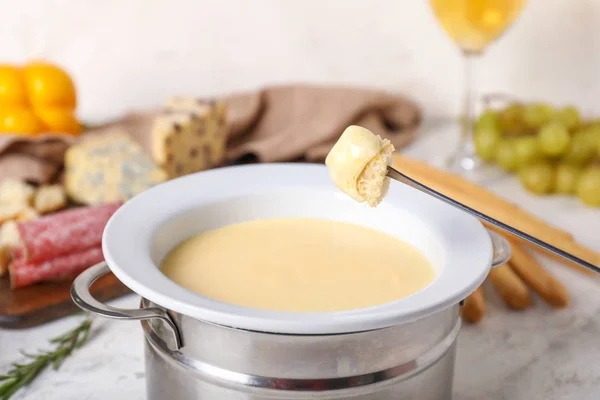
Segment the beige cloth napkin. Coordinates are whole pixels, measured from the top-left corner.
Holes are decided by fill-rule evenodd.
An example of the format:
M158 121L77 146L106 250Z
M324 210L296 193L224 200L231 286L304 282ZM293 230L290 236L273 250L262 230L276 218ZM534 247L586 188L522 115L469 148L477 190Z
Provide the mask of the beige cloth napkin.
M17 135L0 135L0 181L6 178L15 178L22 179L37 183L46 183L55 180L62 168L64 153L71 144L76 142L76 138L65 135L45 135L37 137L33 137Z
M405 97L384 92L360 88L302 85L268 87L258 92L235 94L224 98L228 106L229 135L226 157L228 163L248 161L272 162L306 160L312 162L322 162L342 131L351 124L361 125L390 140L398 150L414 139L421 117L421 112L417 105ZM9 176L22 178L38 183L44 183L55 179L62 167L62 158L67 147L78 139L61 136L44 136L37 138L0 135L0 180ZM151 146L151 128L158 110L131 113L119 120L94 129L91 135L101 135L116 128L124 128L149 154Z

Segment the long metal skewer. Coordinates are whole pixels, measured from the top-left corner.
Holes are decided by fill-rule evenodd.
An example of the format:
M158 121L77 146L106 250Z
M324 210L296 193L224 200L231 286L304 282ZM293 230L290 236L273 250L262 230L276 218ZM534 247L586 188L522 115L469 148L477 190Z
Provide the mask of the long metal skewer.
M588 262L558 248L536 238L486 215L463 204L413 179L393 168L388 166L387 176L401 183L406 184L470 214L495 226L513 235L530 242L559 256L582 266L592 271L600 274L600 268Z

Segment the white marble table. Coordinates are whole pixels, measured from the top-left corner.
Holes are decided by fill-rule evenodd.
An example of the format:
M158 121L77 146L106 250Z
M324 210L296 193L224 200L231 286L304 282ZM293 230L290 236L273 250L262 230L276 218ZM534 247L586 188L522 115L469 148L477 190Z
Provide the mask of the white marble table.
M546 400L590 400L600 398L600 326L600 278L587 276L547 260L544 264L565 283L571 295L572 304L569 308L559 311L549 308L536 297L532 308L522 313L507 310L491 289L486 292L488 299L488 312L483 322L477 325L466 325L460 337L455 383L455 400ZM93 337L88 344L66 361L59 371L46 371L28 388L20 392L14 399L86 399L141 400L145 398L145 380L141 329L138 323L96 319ZM564 198L535 198L528 195L513 178L504 178L490 183L490 188L508 197L540 217L550 220L574 234L579 241L600 251L600 210L586 209L577 204L576 200ZM17 350L44 348L47 339L68 330L77 323L76 317L71 317L39 327L20 331L0 331L0 373L4 372L10 362L21 359ZM421 139L405 151L415 157L433 159L452 146L453 130L450 126L426 128ZM115 301L116 306L135 307L138 300L134 295Z

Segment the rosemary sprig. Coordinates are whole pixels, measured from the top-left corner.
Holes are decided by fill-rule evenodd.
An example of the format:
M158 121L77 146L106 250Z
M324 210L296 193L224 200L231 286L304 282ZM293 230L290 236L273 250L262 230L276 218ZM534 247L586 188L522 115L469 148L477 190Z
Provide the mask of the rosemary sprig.
M65 359L76 349L80 348L88 339L92 323L92 318L88 315L77 327L60 336L50 340L50 343L55 346L54 350L48 351L41 351L37 354L31 354L21 351L21 354L30 361L26 363L13 363L12 368L4 375L0 375L0 400L8 400L20 389L26 386L30 383L44 370L51 364L54 370L58 369Z

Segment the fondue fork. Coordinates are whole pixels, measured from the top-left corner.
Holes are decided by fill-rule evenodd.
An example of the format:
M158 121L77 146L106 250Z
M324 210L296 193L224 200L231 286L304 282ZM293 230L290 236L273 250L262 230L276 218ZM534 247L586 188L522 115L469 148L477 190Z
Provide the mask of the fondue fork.
M449 197L431 188L404 174L390 166L387 167L387 176L394 180L412 187L420 191L436 198L463 211L491 224L515 236L532 243L565 259L571 261L596 273L600 273L600 268L582 259L560 249L497 220Z

